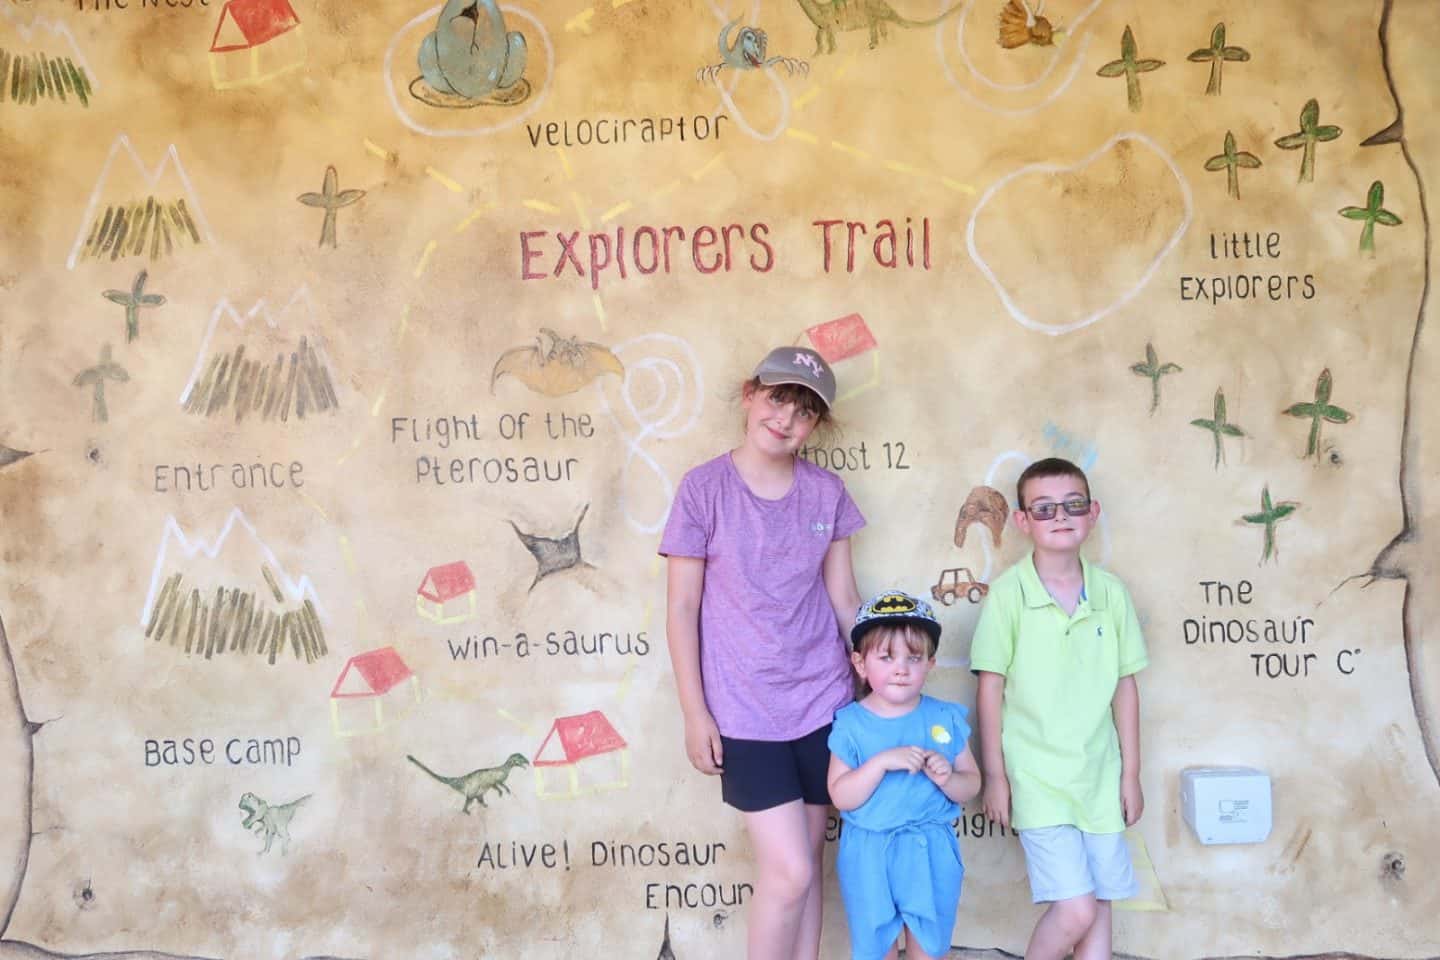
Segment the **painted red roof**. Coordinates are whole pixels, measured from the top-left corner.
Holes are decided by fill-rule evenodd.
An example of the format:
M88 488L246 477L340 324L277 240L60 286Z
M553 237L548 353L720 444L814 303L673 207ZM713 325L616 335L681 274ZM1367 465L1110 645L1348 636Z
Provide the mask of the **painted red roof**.
M212 42L211 52L222 52L259 46L300 25L299 19L288 0L229 0L222 10ZM245 39L245 43L228 43L220 46L220 37L228 17L233 21Z
M432 568L427 573L418 590L420 596L433 602L443 603L469 592L475 588L475 581L473 573L465 561L457 561L452 563Z
M834 363L876 348L877 342L860 314L856 313L811 327L806 332L816 349L827 362Z
M354 656L348 661L338 677L331 693L331 698L356 698L382 695L414 674L392 647L385 647ZM341 692L351 668L358 672L368 688L368 692Z
M557 718L536 752L532 762L536 766L566 766L587 758L623 749L627 746L626 742L614 728L601 711L596 710L584 714ZM557 738L561 756L554 759L542 759L552 740Z

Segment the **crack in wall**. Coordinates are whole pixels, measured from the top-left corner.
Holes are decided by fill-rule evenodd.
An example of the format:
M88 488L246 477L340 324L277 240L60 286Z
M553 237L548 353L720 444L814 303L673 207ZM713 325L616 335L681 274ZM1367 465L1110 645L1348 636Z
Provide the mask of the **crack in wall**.
M1406 585L1402 605L1402 636L1412 702L1425 755L1436 781L1440 785L1440 747L1436 741L1429 693L1420 648L1422 632L1416 585L1421 572L1418 568L1419 544L1423 542L1422 520L1418 520L1420 497L1417 465L1420 458L1420 437L1415 418L1417 385L1414 377L1420 352L1431 283L1431 226L1424 180L1413 156L1404 129L1404 106L1392 74L1389 32L1395 0L1384 0L1378 32L1383 72L1396 109L1396 120L1361 143L1363 147L1397 143L1417 185L1423 234L1423 274L1422 289L1406 372L1398 482L1402 513L1401 529L1375 558L1366 574L1370 579L1403 579Z

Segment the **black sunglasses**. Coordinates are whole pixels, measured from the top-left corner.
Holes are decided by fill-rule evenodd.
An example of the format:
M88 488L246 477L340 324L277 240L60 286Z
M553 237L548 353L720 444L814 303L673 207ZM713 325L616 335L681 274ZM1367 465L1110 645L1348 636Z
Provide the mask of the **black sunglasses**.
M1059 508L1063 506L1065 513L1072 517L1078 517L1088 513L1092 501L1087 497L1078 497L1059 502L1046 502L1033 504L1025 508L1029 515L1036 520L1046 521L1055 517Z

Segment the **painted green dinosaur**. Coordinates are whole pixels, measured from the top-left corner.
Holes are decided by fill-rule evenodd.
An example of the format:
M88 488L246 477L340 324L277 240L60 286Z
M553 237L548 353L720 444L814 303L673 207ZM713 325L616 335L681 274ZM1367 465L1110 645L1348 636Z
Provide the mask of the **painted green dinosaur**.
M477 801L483 806L488 806L483 798L486 791L493 790L498 794L511 792L505 782L512 768L529 766L528 762L522 754L514 753L498 766L478 769L459 777L446 777L431 770L412 755L407 755L407 759L435 779L449 786L466 798L461 812L468 814L472 803Z
M908 28L917 28L935 25L963 8L964 3L958 3L932 19L924 20L911 20L900 15L884 0L797 0L807 18L816 26L816 55L825 52L834 53L836 48L834 34L836 30L845 31L864 29L869 30L869 47L873 49L886 35L888 23Z

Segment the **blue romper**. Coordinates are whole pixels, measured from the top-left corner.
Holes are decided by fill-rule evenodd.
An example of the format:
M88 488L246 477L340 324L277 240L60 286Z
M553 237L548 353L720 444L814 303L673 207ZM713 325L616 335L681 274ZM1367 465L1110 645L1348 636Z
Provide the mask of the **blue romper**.
M961 810L922 772L888 771L866 803L841 815L843 821L836 866L850 932L852 960L881 960L897 938L903 925L908 926L927 955L940 957L950 949L964 870L953 825ZM904 717L882 718L856 702L837 711L828 743L832 753L853 770L878 752L898 746L919 746L942 753L951 763L966 748L970 730L965 707L923 695L918 706Z

